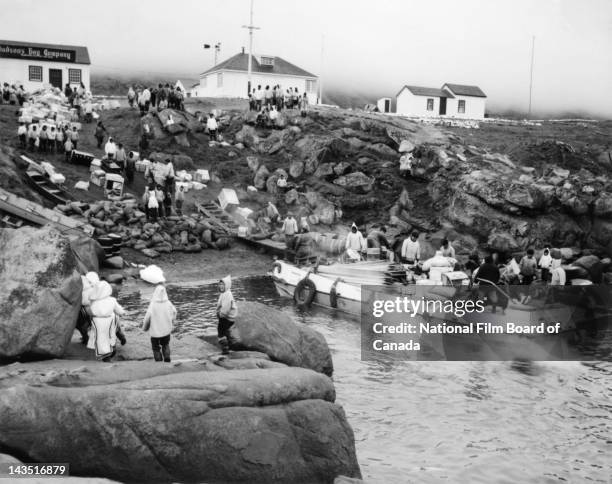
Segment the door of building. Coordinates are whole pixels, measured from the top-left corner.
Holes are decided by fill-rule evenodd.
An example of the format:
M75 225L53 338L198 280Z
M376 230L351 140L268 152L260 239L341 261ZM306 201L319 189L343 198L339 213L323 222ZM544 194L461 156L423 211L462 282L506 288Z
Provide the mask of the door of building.
M441 115L445 115L446 113L447 102L447 98L446 97L442 97L440 98L439 113Z
M63 85L62 80L62 70L60 69L51 69L50 67L49 72L49 81L51 85L57 88L61 89Z
M389 113L391 110L391 105L390 107L391 101L388 99L386 99L384 103L384 111L385 113Z

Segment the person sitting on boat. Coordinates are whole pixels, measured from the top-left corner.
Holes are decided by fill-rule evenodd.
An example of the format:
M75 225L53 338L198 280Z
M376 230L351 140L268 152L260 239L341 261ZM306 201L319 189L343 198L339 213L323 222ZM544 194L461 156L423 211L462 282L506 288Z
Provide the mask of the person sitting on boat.
M351 254L356 253L358 254L365 253L367 249L367 244L362 234L358 229L358 228L354 222L351 226L351 230L347 236L345 244L345 249L347 253L351 259L355 259L355 257L351 257Z
M390 247L389 241L386 237L387 228L384 225L379 228L377 224L371 228L371 229L367 236L366 242L368 248L379 248L383 247L387 249Z
M498 268L494 263L492 257L489 255L486 256L483 264L478 269L475 281L479 283L479 298L484 300L492 306L492 313L496 313L496 308L499 304L499 297L498 292L495 286L499 282L500 276L500 272Z
M455 258L455 250L454 248L448 239L444 239L442 242L441 246L440 251L442 251L442 256L447 257Z
M228 354L234 343L234 338L232 337L231 330L238 312L236 304L231 291L231 276L229 275L220 280L218 285L220 294L217 304L216 310L218 318L218 338L223 354Z
M124 310L112 295L112 288L109 283L105 281L100 281L92 291L89 298L91 303L90 307L92 326L89 335L89 339L87 347L95 350L96 356L104 362L109 362L115 353L115 347L117 339L120 333L118 317L124 314ZM125 337L120 338L122 344L125 344Z
M566 273L564 269L561 265L561 259L552 259L551 268L552 268L551 273L551 285L557 285L564 286L566 283Z
M418 231L413 231L410 237L405 239L402 245L401 254L401 258L402 262L412 265L417 264L420 259L420 245L418 241L419 234Z

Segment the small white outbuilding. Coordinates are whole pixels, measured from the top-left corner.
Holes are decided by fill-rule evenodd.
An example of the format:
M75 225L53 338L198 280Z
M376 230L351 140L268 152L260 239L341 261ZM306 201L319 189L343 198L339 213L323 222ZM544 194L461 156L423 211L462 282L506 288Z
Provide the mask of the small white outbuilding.
M469 119L484 119L485 113L486 94L477 86L445 83L441 89L406 85L400 90L396 97L396 113L408 116L425 117L443 117Z

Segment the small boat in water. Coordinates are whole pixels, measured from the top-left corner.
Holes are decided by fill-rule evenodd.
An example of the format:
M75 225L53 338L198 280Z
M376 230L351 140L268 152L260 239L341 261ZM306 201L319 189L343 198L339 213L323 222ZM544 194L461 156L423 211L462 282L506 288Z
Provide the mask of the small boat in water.
M441 297L453 297L456 286L469 284L469 277L462 271L432 272L417 279L416 284L405 285L407 275L413 276L411 266L383 261L366 261L351 263L337 263L312 267L300 267L281 261L275 261L270 275L280 295L294 299L299 305L306 306L313 304L323 307L335 309L355 315L361 315L362 289L367 286L385 286L389 291L407 295L414 292L414 286L446 286L452 289L448 294L444 293Z
M66 204L75 199L69 194L69 193L53 182L39 171L31 167L25 171L26 181L38 192L46 198L56 204Z

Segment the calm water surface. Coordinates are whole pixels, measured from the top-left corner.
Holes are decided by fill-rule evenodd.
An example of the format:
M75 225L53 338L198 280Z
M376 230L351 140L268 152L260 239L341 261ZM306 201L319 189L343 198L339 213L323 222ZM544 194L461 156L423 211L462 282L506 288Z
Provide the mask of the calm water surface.
M578 483L583 482L612 483L612 362L578 363L579 362L516 364L497 362L434 362L360 361L360 328L358 320L320 309L301 311L295 308L290 300L278 296L271 279L263 276L234 280L233 293L236 299L258 300L284 311L294 319L319 331L325 336L331 349L335 368L334 377L338 403L343 406L355 434L357 453L364 479L370 483ZM170 286L167 293L179 310L178 333L202 334L215 328L216 285ZM142 317L151 288L140 292L123 291L119 301L137 318ZM608 346L612 345L612 332L606 335Z

